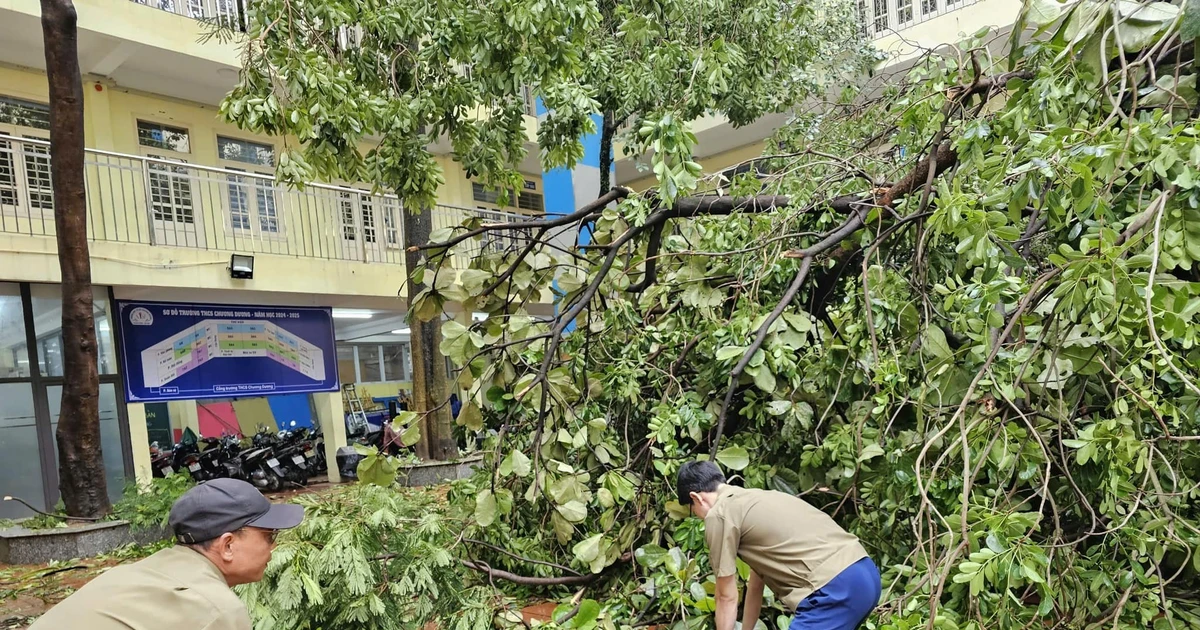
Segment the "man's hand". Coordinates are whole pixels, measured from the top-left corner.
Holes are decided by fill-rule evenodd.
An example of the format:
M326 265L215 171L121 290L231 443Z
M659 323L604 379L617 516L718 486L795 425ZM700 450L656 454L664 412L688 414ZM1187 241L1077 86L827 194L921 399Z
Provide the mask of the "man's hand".
M759 575L755 572L751 570L745 591L745 598L742 627L743 630L755 630L760 612L764 588L764 583Z
M734 630L736 622L738 601L736 575L716 578L715 602L716 606L716 630ZM758 609L756 605L754 613L757 619ZM761 585L758 595L761 599ZM754 630L752 625L749 630Z

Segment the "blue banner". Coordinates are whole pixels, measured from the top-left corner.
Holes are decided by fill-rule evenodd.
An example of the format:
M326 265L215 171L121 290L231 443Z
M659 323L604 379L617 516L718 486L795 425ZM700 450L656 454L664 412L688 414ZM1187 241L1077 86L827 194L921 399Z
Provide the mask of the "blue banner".
M331 308L226 305L131 301L118 301L126 400L132 402L241 397L335 391L339 389Z

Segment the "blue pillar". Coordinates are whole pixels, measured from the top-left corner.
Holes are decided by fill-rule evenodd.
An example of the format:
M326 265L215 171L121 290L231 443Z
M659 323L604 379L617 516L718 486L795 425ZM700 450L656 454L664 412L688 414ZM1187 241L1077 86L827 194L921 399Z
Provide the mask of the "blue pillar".
M582 138L584 152L582 160L572 169L558 168L543 172L543 190L547 217L563 216L572 213L598 198L600 179L600 144L603 119L601 115L593 114L592 118L597 131ZM586 225L575 236L573 245L577 246L590 244L590 225ZM539 97L536 102L538 118L542 118L548 111ZM570 322L566 328L568 332L574 329L576 322ZM611 182L615 173L614 168L610 173ZM554 307L557 314L557 302Z

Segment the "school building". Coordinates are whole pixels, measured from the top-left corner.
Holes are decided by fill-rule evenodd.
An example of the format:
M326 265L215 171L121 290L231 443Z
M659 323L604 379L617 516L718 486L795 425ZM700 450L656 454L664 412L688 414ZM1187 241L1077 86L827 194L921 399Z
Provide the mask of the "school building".
M164 397L178 375L247 351L287 372L320 376L339 385L353 384L363 407L380 407L410 387L411 364L404 304L405 267L399 202L358 182L312 182L301 191L279 186L272 179L282 141L243 132L216 119L217 106L239 76L239 44L203 38L208 18L240 22L245 0L77 0L80 65L84 76L87 202L100 379L100 421L109 492L116 498L128 482L151 477L149 444L170 445L186 428L207 436L308 423L322 427L330 452L344 442L346 402L341 389L289 395L284 388L228 390L228 396L162 400L127 395L133 379ZM60 279L53 216L48 139L48 102L38 0L8 0L0 4L0 462L0 495L18 496L46 509L59 501L54 432L63 382ZM863 0L860 7L880 48L902 61L921 46L950 41L988 24L1013 22L1018 0ZM537 104L527 95L528 160L520 167L526 178L515 207L503 209L445 153L439 157L447 179L434 212L436 229L478 214L493 222L574 210L575 199L562 189L545 190L536 148ZM738 131L717 117L698 121L699 161L709 170L722 170L761 153L764 139L787 118L775 115ZM315 309L332 315L332 346L315 355L286 335L288 317L307 318ZM193 317L161 341L147 344L133 365L121 350L146 326L165 325L178 317ZM633 158L618 158L615 182L644 189ZM0 518L29 516L30 512L12 502L2 502ZM152 314L122 304L173 302Z

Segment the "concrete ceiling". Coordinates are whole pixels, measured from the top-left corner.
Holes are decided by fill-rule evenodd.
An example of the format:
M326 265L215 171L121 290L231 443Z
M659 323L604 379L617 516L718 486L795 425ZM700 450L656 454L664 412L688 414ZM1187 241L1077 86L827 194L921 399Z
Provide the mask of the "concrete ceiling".
M215 106L234 87L237 77L238 67L118 38L80 27L78 39L79 56L81 72L86 76L106 78L123 87ZM45 64L41 26L38 17L9 10L0 22L0 63L44 71ZM148 6L139 10L156 11Z

